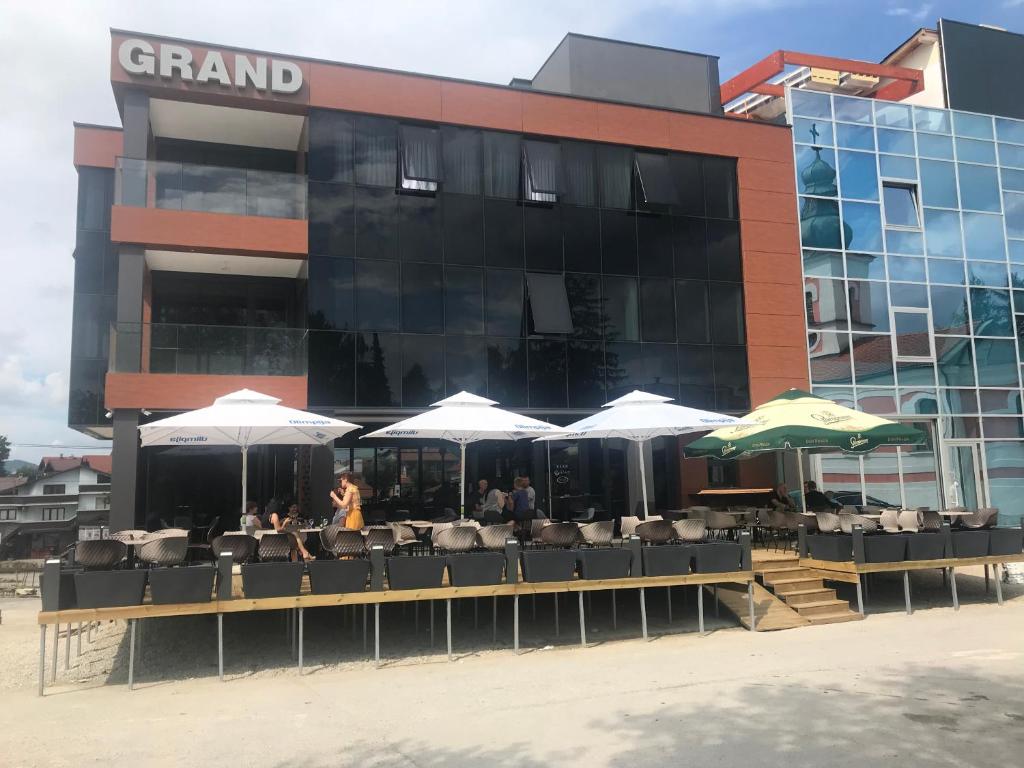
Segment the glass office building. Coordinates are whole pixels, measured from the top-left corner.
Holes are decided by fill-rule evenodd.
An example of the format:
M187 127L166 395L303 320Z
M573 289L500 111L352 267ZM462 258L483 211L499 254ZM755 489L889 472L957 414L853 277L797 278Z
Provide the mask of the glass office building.
M1001 524L1021 520L1020 494L1024 491L1024 426L1022 422L1020 333L1024 326L1024 123L1020 120L787 88L788 119L792 125L799 204L810 381L814 392L846 405L920 426L930 435L926 445L881 450L864 457L817 457L819 475L827 488L863 494L881 502L909 507L931 506L999 507Z

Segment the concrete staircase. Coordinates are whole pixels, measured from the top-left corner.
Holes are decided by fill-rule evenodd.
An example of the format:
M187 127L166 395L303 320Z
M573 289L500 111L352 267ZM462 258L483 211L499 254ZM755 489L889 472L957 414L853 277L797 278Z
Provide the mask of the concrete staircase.
M754 567L756 575L760 576L765 587L771 590L790 607L812 624L826 624L861 620L863 616L851 608L848 602L837 598L835 589L825 587L822 578L811 569L800 567L798 556L777 554L768 559L755 558Z

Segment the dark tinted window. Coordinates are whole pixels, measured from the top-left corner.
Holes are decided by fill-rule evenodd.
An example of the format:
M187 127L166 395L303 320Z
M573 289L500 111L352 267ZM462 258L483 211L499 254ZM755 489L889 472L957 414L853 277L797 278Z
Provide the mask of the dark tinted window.
M716 409L723 411L746 411L750 405L746 350L742 347L727 347L715 346L714 351L714 361L716 400Z
M595 149L594 145L578 142L567 141L562 143L562 152L565 188L561 200L566 203L583 206L594 206L597 202L597 179Z
M355 195L356 229L356 253L361 258L384 259L397 259L398 231L397 225L398 197L392 189L357 187Z
M442 258L442 215L440 199L434 196L404 194L398 196L398 237L400 258L404 261L440 262Z
M567 345L567 370L571 372L568 384L568 406L574 408L599 408L607 399L605 394L604 373L605 362L603 345L599 342L581 341L569 341Z
M308 154L309 176L310 181L353 182L353 161L354 131L352 115L329 111L314 110L310 115L309 124L309 150Z
M109 423L105 418L104 391L105 375L107 371L107 359L84 359L73 356L70 367L68 425L92 425Z
M361 406L374 406L378 407L397 406L401 404L401 383L402 375L401 352L401 337L396 334L370 333L358 333L356 337L356 405Z
M526 268L558 271L562 270L562 227L560 207L549 205L529 205L524 208L525 238Z
M114 188L113 171L106 169L83 167L78 170L78 206L77 225L78 229L98 230L109 231Z
M399 275L397 262L378 262L359 259L355 265L356 326L360 329L371 330L398 330L398 295Z
M526 272L528 294L531 311L531 322L530 332L540 334L571 334L573 329L564 277L562 273L538 273Z
M676 338L674 296L672 281L652 278L646 278L640 280L640 301L643 341L675 342Z
M635 389L641 389L645 391L674 398L678 396L677 362L675 345L667 344L649 344L607 343L606 348L606 370L608 394L609 399L620 397Z
M563 182L561 148L560 144L546 141L523 140L523 156L525 160L525 166L523 170L524 186L524 198L530 200L542 199L553 202L561 192L564 186Z
M703 166L701 157L697 155L681 154L673 154L670 158L671 172L675 183L678 200L676 209L679 213L688 215L705 216L704 186L703 179Z
M601 216L602 270L607 273L637 275L636 216L626 211L602 210Z
M528 341L529 397L529 404L531 408L545 407L562 408L566 407L566 342L550 340L535 340Z
M704 409L715 409L715 386L713 360L713 347L679 344L677 348L678 352L678 364L680 387L680 403L687 406Z
M442 130L444 176L443 190L451 192L480 195L482 187L482 141L480 131L473 129L468 129L445 126Z
M639 188L637 192L637 200L649 205L672 205L678 203L678 196L670 169L669 157L667 155L642 152L636 152L635 157L635 163Z
M354 334L329 331L309 331L309 356L309 406L316 407L351 406L355 401L355 385Z
M441 163L440 132L438 128L414 125L402 125L400 129L401 145L401 171L404 182L412 181L419 182L440 182L443 176Z
M703 218L679 217L673 220L674 259L676 276L681 277L701 279L707 279L708 273L707 223Z
M356 136L355 145L355 179L357 184L394 187L397 179L397 124L394 120L358 115L355 119Z
M739 240L739 227L737 222L717 220L708 220L708 259L709 275L711 279L738 282L742 281L741 255Z
M601 206L607 208L633 209L632 189L633 167L633 150L627 147L607 146L599 146L598 151L598 171Z
M515 270L507 270L489 269L486 274L486 296L485 300L486 328L488 335L519 336L523 334L523 273Z
M606 317L606 336L607 340L639 341L639 318L637 300L637 282L635 278L615 277L604 277L603 284L604 309Z
M672 218L666 215L647 215L641 214L636 217L637 231L639 271L641 275L671 277L673 273L673 237Z
M524 262L523 241L523 207L512 200L484 199L484 222L486 263L490 266L517 267L521 268Z
M488 396L504 406L527 406L527 376L526 343L524 339L514 338L487 338L487 347Z
M443 196L444 238L444 258L447 263L479 265L483 263L484 234L483 208L481 198L472 196L447 194Z
M444 398L444 337L416 336L402 336L402 407L423 407Z
M708 217L738 219L738 211L736 189L736 163L732 158L704 157L704 185L707 209Z
M719 283L711 283L709 294L711 313L712 340L717 344L743 344L745 339L743 310L742 287L738 285Z
M483 316L483 269L468 267L445 267L445 320L446 332L450 334L484 334Z
M352 330L354 321L353 280L354 268L352 259L337 259L313 256L309 260L308 301L309 307L309 317L308 321L310 329L337 330Z
M485 397L487 390L487 346L484 337L458 336L449 336L445 338L446 386L446 394L451 395L461 391L467 391Z
M421 264L403 264L402 269L402 330L424 333L441 333L443 329L443 303L442 270L441 265Z
M602 339L605 320L601 296L601 279L599 275L587 274L565 273L565 282L573 326L573 335L578 338L593 339Z
M109 232L78 230L74 252L74 289L76 293L94 293L117 294L117 250L110 240Z
M496 197L518 199L520 178L520 139L519 135L491 132L483 132L484 195L491 197Z
M348 185L325 184L310 182L308 186L309 204L309 253L346 257L354 256L355 251L355 236L353 188Z
M709 319L707 282L698 280L676 280L676 293L677 309L676 313L678 341L685 342L706 343L710 341L710 324Z
M584 208L566 205L561 208L563 227L564 257L565 270L600 272L601 264L600 212L597 208Z

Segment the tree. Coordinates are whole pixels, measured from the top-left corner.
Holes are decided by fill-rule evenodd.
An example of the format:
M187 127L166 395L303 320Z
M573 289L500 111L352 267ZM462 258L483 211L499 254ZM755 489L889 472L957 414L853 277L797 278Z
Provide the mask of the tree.
M6 435L0 435L0 476L6 476L7 472L5 464L10 455L10 443Z

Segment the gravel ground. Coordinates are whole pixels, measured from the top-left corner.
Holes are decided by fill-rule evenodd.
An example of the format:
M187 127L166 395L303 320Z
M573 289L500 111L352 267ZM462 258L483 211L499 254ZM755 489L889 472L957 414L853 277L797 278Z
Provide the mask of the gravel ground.
M1007 605L998 608L978 575L958 577L962 610L954 613L938 573L914 575L915 616L904 616L900 575L875 578L866 621L762 634L742 631L725 609L716 621L708 600L710 637L696 636L693 592L674 591L674 622L668 625L663 592L648 595L652 643L640 642L636 601L621 596L618 630L612 630L607 595L595 595L588 621L589 649L579 649L575 602L560 600L561 634L555 637L551 597L539 600L536 624L528 598L521 603L524 654L510 654L510 606L500 605L497 649L491 641L491 601L479 601L479 628L474 629L472 602L467 600L454 620L456 663L447 663L444 653L443 604L437 605L435 648L430 650L428 616L421 608L418 633L411 610L389 605L381 616L383 668L378 670L363 652L361 623L344 610L307 610L306 675L297 676L281 614L236 615L225 618L227 684L216 681L215 619L206 616L144 621L134 693L125 689L126 641L123 622L101 624L78 657L72 640L71 669L65 669L61 642L57 683L42 700L35 696L38 653L37 599L0 600L0 687L10 712L19 712L19 726L6 732L0 766L93 765L123 757L147 765L175 765L223 751L236 765L527 766L538 765L641 766L662 764L792 766L900 765L1019 766L1024 740L1024 586L1006 586ZM53 741L53 722L61 723L59 744Z

